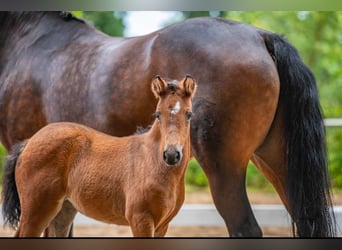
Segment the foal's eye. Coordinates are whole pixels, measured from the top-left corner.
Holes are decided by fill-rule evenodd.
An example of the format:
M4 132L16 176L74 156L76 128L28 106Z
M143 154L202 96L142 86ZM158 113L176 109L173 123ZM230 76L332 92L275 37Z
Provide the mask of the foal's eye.
M191 111L187 111L186 114L186 119L189 120L192 118L192 112Z
M159 111L158 111L154 113L155 118L159 121L160 121L160 117L161 115Z

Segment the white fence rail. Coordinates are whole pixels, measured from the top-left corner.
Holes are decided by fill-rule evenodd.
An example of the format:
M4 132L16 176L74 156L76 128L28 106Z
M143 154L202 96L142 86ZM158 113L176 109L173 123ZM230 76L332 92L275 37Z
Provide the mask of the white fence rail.
M225 227L224 221L217 211L214 205L206 204L184 204L179 212L173 220L171 221L170 226L220 226ZM283 205L252 205L252 209L255 216L258 222L261 227L291 227L291 220L288 213ZM91 225L98 226L105 225L104 223L91 219L81 214L78 214L75 219L75 225ZM337 236L340 237L342 236L342 206L334 206L333 208L336 219L337 227Z
M324 120L325 126L330 127L338 127L342 126L342 118L328 118Z

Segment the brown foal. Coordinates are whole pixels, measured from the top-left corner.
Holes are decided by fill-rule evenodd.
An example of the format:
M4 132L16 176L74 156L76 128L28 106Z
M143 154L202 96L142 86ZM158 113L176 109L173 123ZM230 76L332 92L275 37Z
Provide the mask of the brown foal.
M190 155L190 121L192 113L192 99L196 90L196 81L188 75L180 81L167 81L157 75L152 82L152 92L158 100L154 122L149 132L123 137L114 137L76 123L63 122L50 124L41 129L28 140L15 147L6 163L3 190L5 221L15 227L19 225L16 233L16 237L39 237L45 231L44 235L48 237L66 237L76 213L80 212L94 219L108 223L130 226L133 236L138 237L161 237L166 234L169 222L176 215L184 201L184 175Z

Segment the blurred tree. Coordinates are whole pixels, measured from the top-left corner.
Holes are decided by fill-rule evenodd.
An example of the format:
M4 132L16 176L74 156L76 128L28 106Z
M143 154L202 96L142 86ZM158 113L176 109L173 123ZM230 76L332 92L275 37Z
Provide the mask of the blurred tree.
M336 95L334 86L340 85L342 81L342 67L340 67L340 59L342 55L342 30L339 28L342 21L342 12L302 11L297 12L293 11L288 11L266 12L262 11L250 12L233 11L227 13L226 17L232 19L248 23L258 27L284 35L298 50L304 61L313 71L317 79L320 91L328 91L324 88L334 89L329 95ZM342 112L336 113L335 111L331 112L325 97L322 97L323 105L325 113L328 117L335 116L342 116ZM330 100L330 96L326 99Z

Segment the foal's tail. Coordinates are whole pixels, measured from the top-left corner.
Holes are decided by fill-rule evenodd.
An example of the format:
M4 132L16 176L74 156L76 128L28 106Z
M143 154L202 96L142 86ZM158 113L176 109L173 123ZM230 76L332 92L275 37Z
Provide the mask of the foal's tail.
M336 233L335 218L331 210L331 198L325 139L325 128L315 79L311 71L302 61L297 51L292 45L279 35L269 34L263 34L268 51L273 57L276 64L280 80L280 95L279 104L283 115L284 125L284 133L287 146L288 183L288 190L287 190L290 212L297 230L296 235L303 237L333 237Z
M21 212L20 203L16 185L15 178L15 172L17 161L24 146L25 146L26 142L22 142L14 145L11 150L11 154L7 156L4 168L2 190L2 212L5 225L9 223L11 227L16 228L18 225Z

